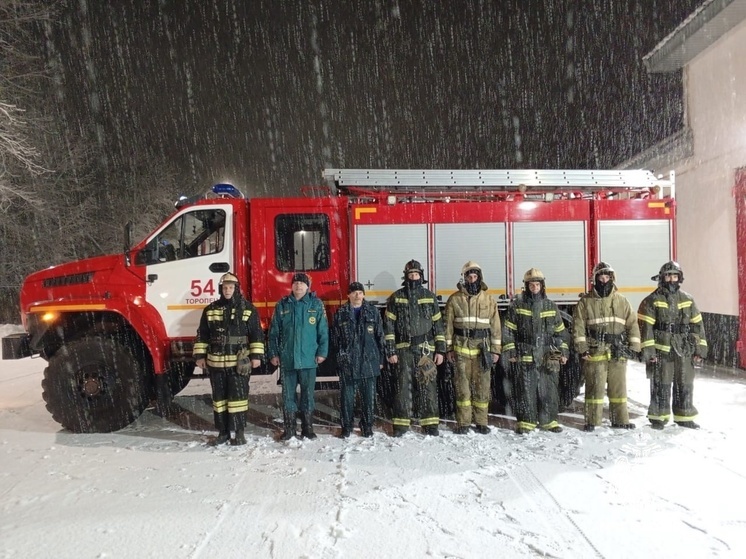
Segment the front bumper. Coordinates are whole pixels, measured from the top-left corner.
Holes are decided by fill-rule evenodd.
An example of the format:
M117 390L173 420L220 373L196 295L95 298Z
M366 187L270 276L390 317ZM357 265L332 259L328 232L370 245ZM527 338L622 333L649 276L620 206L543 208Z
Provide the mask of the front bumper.
M19 359L32 356L33 353L30 344L30 336L26 333L17 333L2 338L2 359L4 360Z

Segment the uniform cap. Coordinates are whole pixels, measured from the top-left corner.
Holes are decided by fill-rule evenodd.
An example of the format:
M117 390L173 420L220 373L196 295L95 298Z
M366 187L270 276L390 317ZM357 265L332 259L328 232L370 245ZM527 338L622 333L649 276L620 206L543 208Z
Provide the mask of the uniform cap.
M295 273L292 278L291 283L300 282L304 283L308 286L310 287L311 283L311 279L309 275L305 273Z
M365 290L363 284L359 282L353 282L349 284L348 290L348 294L353 292L356 291L361 291L365 294Z

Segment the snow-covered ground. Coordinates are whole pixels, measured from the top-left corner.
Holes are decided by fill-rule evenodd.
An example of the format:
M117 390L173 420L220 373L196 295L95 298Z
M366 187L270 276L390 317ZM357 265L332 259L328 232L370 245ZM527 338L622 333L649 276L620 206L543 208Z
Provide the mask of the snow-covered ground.
M396 440L378 431L371 440L355 436L344 441L322 433L315 441L274 442L270 428L253 424L245 447L206 447L203 430L188 429L147 412L130 427L113 434L80 435L62 431L45 410L40 385L44 362L38 358L0 363L0 558L203 557L349 558L490 557L746 557L746 462L743 451L746 386L740 382L700 378L695 385L702 429L697 432L669 426L662 433L650 430L644 417L648 387L641 364L633 364L629 372L629 394L638 429L628 432L604 428L588 434L569 426L562 434L533 433L523 438L508 430L493 428L491 435L454 436L444 423L439 439L412 434ZM210 420L207 381L195 381L177 398L184 408ZM252 379L253 392L272 391L272 379ZM0 327L0 336L8 334L9 327Z

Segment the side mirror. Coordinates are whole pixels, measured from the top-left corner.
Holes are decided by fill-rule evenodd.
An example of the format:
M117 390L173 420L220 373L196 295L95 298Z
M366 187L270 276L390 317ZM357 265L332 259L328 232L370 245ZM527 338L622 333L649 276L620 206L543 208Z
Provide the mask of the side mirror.
M129 267L131 263L130 252L132 244L133 232L134 227L132 221L128 221L125 226L124 231L124 254L125 266Z

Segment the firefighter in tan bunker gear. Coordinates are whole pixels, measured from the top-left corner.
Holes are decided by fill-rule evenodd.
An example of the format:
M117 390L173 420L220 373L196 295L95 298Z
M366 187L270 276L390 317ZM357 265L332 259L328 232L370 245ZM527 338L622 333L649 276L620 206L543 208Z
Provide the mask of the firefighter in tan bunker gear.
M662 430L670 417L672 408L674 422L682 427L698 429L699 425L694 420L698 413L693 403L693 389L695 369L707 355L708 347L701 315L691 295L681 290L680 285L684 279L683 271L677 262L669 261L662 266L658 274L650 279L658 282L658 288L643 300L638 310L638 314L642 343L642 357L646 364L646 373L650 381L651 396L648 417L653 429Z
M259 319L259 315L254 305L242 297L238 278L230 272L222 275L219 282L220 298L207 306L203 311L193 350L196 366L208 370L210 377L215 425L219 433L214 443L221 444L230 441L230 431L235 431L235 438L230 442L237 445L246 444L244 432L248 407L249 379L250 368L258 368L264 355L264 338ZM249 363L239 363L239 352L242 360L249 359ZM248 348L248 357L242 356Z
M402 287L389 297L385 313L384 326L384 344L388 363L395 365L396 385L393 409L393 433L395 437L401 436L409 430L414 409L416 410L422 430L426 435L439 436L439 417L436 366L443 364L446 346L442 314L435 294L422 286L426 282L421 264L414 259L405 264Z
M516 433L525 434L538 427L543 430L559 433L562 429L557 420L559 411L559 377L561 366L566 363L569 356L569 335L556 304L546 297L545 276L538 268L531 268L524 275L524 291L514 298L505 316L505 327L503 337L503 359L507 359L511 364L516 400Z
M483 279L481 267L475 261L469 261L462 267L460 280L457 285L458 290L449 297L445 309L445 322L447 357L449 361L454 364L454 384L456 396L456 423L455 434L468 434L473 419L477 433L486 434L490 432L488 425L488 407L491 395L490 384L492 365L499 359L501 348L501 325L497 305L494 299L488 292L488 288Z
M592 431L602 423L604 390L608 381L608 391L610 419L613 428L633 429L635 425L630 423L627 405L626 374L627 360L640 352L640 333L636 314L632 310L628 300L617 291L615 273L612 267L603 261L594 266L592 275L593 287L589 292L582 296L575 309L573 327L575 349L580 356L585 379L585 431Z

